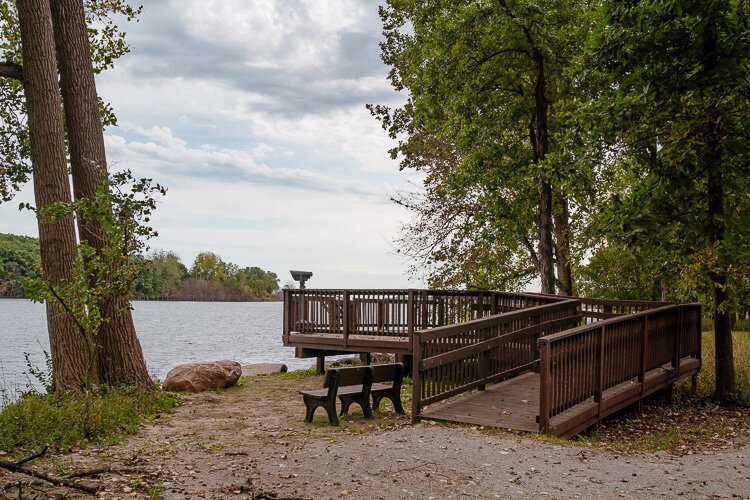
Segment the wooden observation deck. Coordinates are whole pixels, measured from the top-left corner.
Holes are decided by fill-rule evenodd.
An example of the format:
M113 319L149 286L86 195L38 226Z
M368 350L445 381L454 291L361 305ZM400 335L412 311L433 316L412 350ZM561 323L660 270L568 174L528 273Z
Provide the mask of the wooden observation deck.
M284 345L296 347L298 355L383 352L412 357L412 419L436 419L551 433L560 436L573 436L615 411L640 402L654 392L671 387L677 379L696 375L701 365L700 305L608 300L488 291L387 290L307 290L284 290Z

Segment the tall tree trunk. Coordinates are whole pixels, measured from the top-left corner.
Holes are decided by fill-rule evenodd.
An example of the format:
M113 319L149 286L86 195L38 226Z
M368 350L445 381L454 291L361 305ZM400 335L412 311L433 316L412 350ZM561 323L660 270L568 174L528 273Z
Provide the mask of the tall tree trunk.
M553 262L553 250L552 195L551 183L546 179L542 178L539 182L539 234L538 255L540 267L541 283L541 293L555 294L555 280ZM546 81L543 55L540 49L534 46L527 30L527 36L532 47L534 70L534 85L535 107L533 125L532 145L535 163L544 161L548 148L548 125L547 121L548 105L546 94Z
M107 167L102 125L98 102L83 4L81 0L48 0L51 5L62 93L67 127L75 199L94 199L98 188L107 181ZM101 380L111 384L128 383L152 387L134 325L127 297L110 297L104 304L102 314L106 318L97 337L98 351L98 365ZM107 244L103 236L101 224L95 220L79 220L80 237L100 253Z
M570 219L568 201L562 192L558 192L556 196L558 206L554 213L555 252L557 273L559 288L559 293L563 295L572 296L574 292L574 288L570 260Z
M33 181L36 207L39 211L52 204L71 201L71 196L67 169L59 87L58 86L54 43L49 0L18 0L17 5L22 44L24 82L33 172ZM84 387L90 366L89 345L83 334L76 330L73 320L65 314L59 304L48 301L46 305L48 330L53 368L53 382L56 390L79 390ZM42 267L44 274L53 287L70 281L77 250L73 218L50 223L38 220Z
M710 243L717 253L717 263L709 274L712 286L715 351L715 372L716 384L714 398L719 402L725 402L729 395L735 391L735 377L730 312L723 307L730 300L727 289L728 273L724 256L723 242L725 238L723 173L720 123L717 105L712 101L707 111L706 130L707 147L703 166L708 173L707 192L707 225L706 229ZM718 65L718 56L717 43L712 23L707 22L703 35L703 70L706 76L712 76ZM709 101L713 100L709 95Z

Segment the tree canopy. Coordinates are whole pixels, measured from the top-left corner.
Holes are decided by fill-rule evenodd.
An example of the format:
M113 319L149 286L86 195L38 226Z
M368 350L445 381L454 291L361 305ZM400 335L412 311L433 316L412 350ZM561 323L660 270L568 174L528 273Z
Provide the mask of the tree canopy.
M543 292L582 293L612 298L703 300L714 317L717 352L717 399L724 400L733 388L730 315L748 303L750 264L750 157L750 4L744 0L589 2L570 0L542 4L525 0L457 1L390 0L381 10L384 32L382 59L391 66L390 79L394 89L408 93L405 105L396 109L371 104L370 111L398 143L391 153L405 168L422 172L423 188L395 199L414 213L398 241L401 251L413 258L415 272L426 268L430 285L517 289L538 280ZM554 262L556 287L550 287L550 261Z

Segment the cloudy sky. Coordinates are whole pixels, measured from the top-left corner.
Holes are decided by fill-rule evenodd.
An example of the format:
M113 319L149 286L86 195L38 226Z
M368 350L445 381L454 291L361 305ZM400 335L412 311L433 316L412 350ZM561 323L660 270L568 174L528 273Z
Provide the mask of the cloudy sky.
M365 103L398 104L405 97L392 91L386 79L387 68L379 59L380 24L377 0L143 0L144 10L138 23L125 26L133 51L97 80L99 93L114 106L120 126L106 130L108 157L115 168L129 168L138 176L149 176L170 189L153 222L161 235L150 246L176 251L188 267L200 251L212 251L241 266L258 266L278 273L282 284L289 280L289 268L314 271L309 287L366 288L421 286L405 277L406 262L395 251L392 241L408 215L388 198L407 185L408 177L386 153L392 142L365 108ZM12 203L0 208L4 232L34 235L37 227L29 214L16 214ZM19 200L30 197L29 189Z

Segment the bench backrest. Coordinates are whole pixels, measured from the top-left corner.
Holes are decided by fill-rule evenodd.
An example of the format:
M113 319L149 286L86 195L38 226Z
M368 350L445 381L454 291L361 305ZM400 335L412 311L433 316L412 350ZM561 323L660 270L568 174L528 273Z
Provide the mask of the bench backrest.
M362 366L356 367L331 369L326 373L326 377L324 381L324 388L329 388L336 379L339 387L353 385L368 385L372 383L372 377L373 369L369 366Z
M373 365L373 377L372 382L377 383L391 381L400 381L403 376L404 367L402 363L390 363L392 364Z

